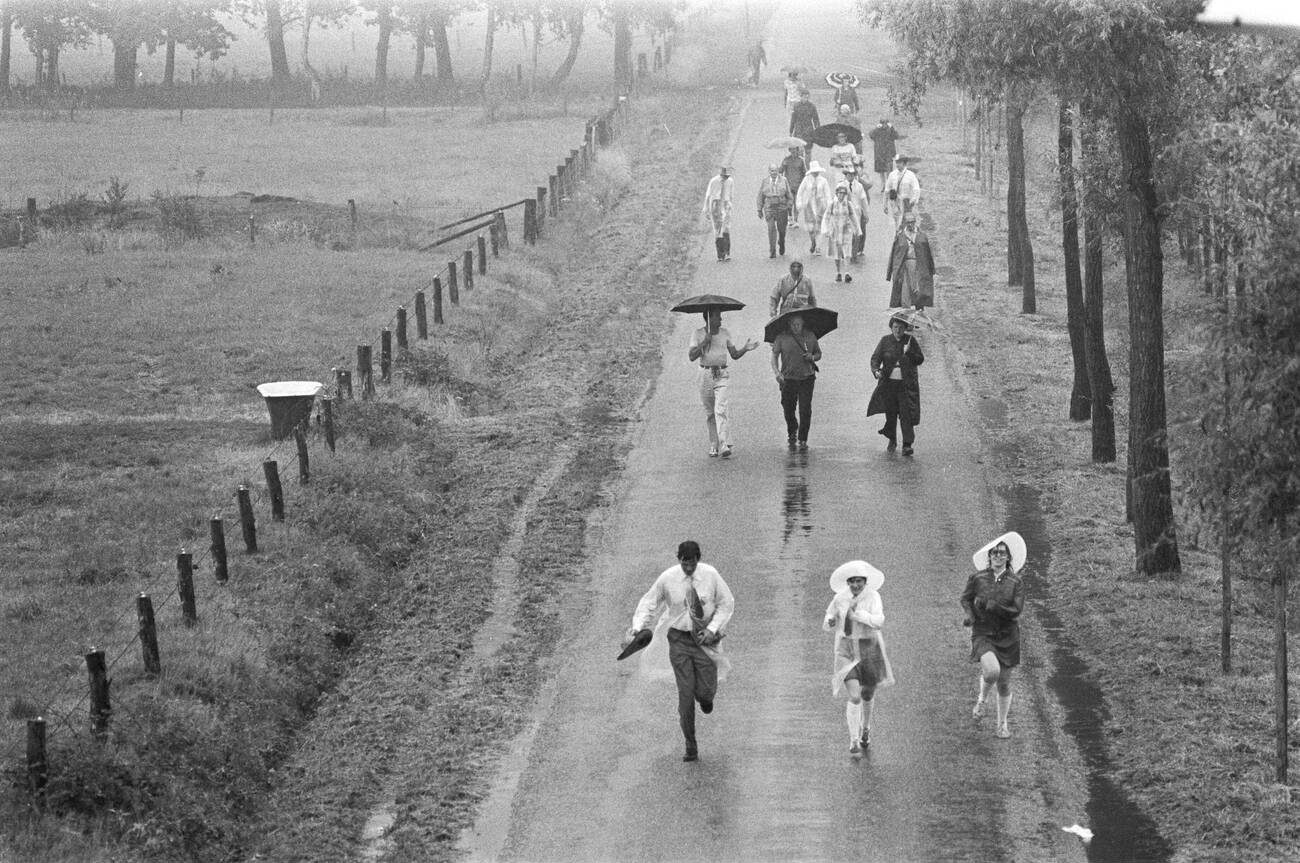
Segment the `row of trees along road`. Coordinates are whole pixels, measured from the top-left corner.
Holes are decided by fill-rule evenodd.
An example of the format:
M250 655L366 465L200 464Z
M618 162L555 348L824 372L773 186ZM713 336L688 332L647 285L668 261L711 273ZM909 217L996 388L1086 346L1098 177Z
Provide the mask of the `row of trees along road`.
M567 54L550 78L551 87L564 83L575 64L589 18L615 34L614 80L625 84L632 79L631 30L641 26L661 35L673 26L675 3L671 0L442 0L415 0L399 3L352 0L220 0L211 3L192 0L0 0L0 97L10 87L13 34L20 31L37 63L37 78L47 90L58 89L60 52L86 47L96 36L110 39L114 52L113 77L116 89L128 91L135 87L138 51L166 50L163 87L174 87L177 46L216 60L224 54L235 37L225 25L236 17L262 30L269 53L272 80L282 84L292 78L285 34L298 31L303 72L319 84L320 77L310 60L310 42L313 28L342 26L362 17L376 32L374 79L380 86L387 81L390 45L394 35L407 34L415 40L415 78L425 77L427 49L433 46L433 77L442 82L455 81L448 32L458 16L481 11L486 17L484 56L480 77L485 84L491 74L495 35L503 28L516 28L530 38L534 83L536 79L539 46L549 39L567 41Z
M1102 329L1102 245L1108 233L1123 240L1129 319L1128 515L1134 526L1136 571L1177 577L1181 570L1171 493L1167 431L1163 307L1163 235L1173 229L1184 259L1201 273L1206 289L1224 297L1219 318L1208 321L1201 376L1205 397L1191 407L1187 499L1218 522L1223 560L1222 668L1231 670L1230 559L1239 552L1271 574L1274 595L1276 768L1281 783L1287 774L1286 610L1288 572L1297 550L1294 512L1300 500L1300 182L1297 172L1300 50L1295 42L1209 31L1196 24L1205 0L857 0L863 21L886 28L905 46L895 103L916 113L929 86L950 82L985 103L1004 106L1007 144L1008 283L1022 287L1022 312L1035 312L1034 263L1025 207L1023 117L1032 100L1053 98L1058 104L1058 156L1068 328L1074 362L1070 418L1093 420L1093 460L1115 459L1110 377Z

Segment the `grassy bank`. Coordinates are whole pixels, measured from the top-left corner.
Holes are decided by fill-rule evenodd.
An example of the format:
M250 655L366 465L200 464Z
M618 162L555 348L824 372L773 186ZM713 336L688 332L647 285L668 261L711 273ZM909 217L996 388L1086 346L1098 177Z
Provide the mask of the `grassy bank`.
M17 344L6 381L37 368L40 387L14 385L4 395L16 414L4 421L6 542L19 556L5 573L6 667L4 740L20 748L25 719L44 711L51 717L50 782L44 810L27 807L22 793L5 795L6 855L30 861L134 859L355 859L367 806L394 793L400 812L393 839L407 860L447 858L455 831L470 815L490 753L521 723L527 703L500 693L533 689L559 629L553 596L570 575L588 518L620 463L627 425L656 366L667 295L685 269L698 190L725 130L725 97L674 92L638 102L638 120L541 246L514 250L477 282L429 345L416 346L377 402L341 404L339 454L329 457L313 432L313 482L293 486L293 448L270 444L264 410L247 386L271 378L319 378L373 332L432 270L430 259L393 250L340 252L287 235L252 250L232 239L85 252L40 246L5 261L9 332ZM515 554L528 574L516 662L469 664L473 634L489 613L495 562L525 500L535 500ZM198 626L181 626L174 584L174 548L206 546L207 517L224 507L232 550L231 583L219 588L200 550ZM239 481L261 488L261 461L270 451L286 474L289 521L273 526L258 495L262 551L239 554L230 493ZM92 642L109 647L114 713L104 745L86 734L82 653ZM155 679L140 669L132 597L144 588L158 599L164 673ZM667 139L654 119L670 111L697 134Z
M1107 252L1106 301L1107 349L1118 389L1115 398L1119 462L1092 464L1089 424L1067 420L1072 371L1066 328L1059 216L1053 213L1055 118L1049 109L1035 119L1029 210L1036 254L1039 314L1020 316L1020 289L1005 286L1005 202L982 195L947 104L937 103L916 137L926 154L920 173L934 220L938 263L956 267L940 284L940 309L948 337L958 348L973 397L1006 404L1006 420L983 426L988 442L1017 457L996 463L1005 484L1025 484L1039 490L1054 549L1047 596L1031 597L1057 614L1104 694L1109 718L1103 733L1113 779L1154 820L1179 861L1299 859L1300 813L1289 801L1296 790L1273 782L1271 602L1258 572L1238 573L1232 674L1219 672L1219 560L1198 542L1218 542L1183 499L1179 454L1186 435L1200 433L1196 425L1178 420L1196 415L1199 392L1194 378L1208 299L1173 255L1166 256L1166 316L1172 475L1177 500L1183 572L1176 580L1151 580L1134 576L1132 527L1125 522L1124 488L1128 358L1127 319L1122 250L1112 247ZM1046 653L1046 639L1032 637L1035 648Z

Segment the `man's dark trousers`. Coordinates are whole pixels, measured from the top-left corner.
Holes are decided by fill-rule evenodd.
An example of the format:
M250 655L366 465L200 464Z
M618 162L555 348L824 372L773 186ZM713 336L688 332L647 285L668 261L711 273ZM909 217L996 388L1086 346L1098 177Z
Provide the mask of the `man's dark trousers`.
M913 445L914 439L914 427L911 422L910 413L900 410L902 399L906 397L904 382L896 380L885 380L885 384L887 388L886 395L885 425L882 431L891 443L897 442L896 429L901 423L902 429L902 442L905 447Z
M679 719L688 755L697 752L695 728L695 700L711 706L717 687L717 669L715 663L696 642L691 633L673 628L668 628L669 657L674 673L679 697L678 702Z
M811 420L811 404L814 390L815 376L810 374L807 378L796 379L786 378L782 380L780 388L781 394L781 403L787 427L788 438L796 439L800 442L807 443ZM798 410L798 417L796 420L796 406Z
M770 255L780 254L785 255L785 242L789 217L789 209L785 207L775 207L766 209L765 216L768 229L769 249Z

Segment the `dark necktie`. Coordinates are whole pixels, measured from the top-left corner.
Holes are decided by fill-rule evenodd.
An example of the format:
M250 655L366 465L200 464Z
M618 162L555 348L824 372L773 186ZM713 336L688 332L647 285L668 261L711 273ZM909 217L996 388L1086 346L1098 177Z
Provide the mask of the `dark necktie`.
M704 616L704 609L701 601L692 583L688 585L687 594L687 608L694 624L702 621Z
M851 637L853 628L850 614L854 605L850 604L850 606L845 610L843 628L843 634L847 637Z

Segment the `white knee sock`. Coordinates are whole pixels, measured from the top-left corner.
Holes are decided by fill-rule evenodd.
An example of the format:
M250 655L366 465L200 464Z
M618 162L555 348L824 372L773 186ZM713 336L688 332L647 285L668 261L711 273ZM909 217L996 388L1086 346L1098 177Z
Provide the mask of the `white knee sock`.
M981 674L979 677L979 690L978 701L985 701L987 696L990 685L988 681Z
M871 720L874 704L874 700L864 700L860 706L860 714L861 718L860 727L862 731L869 731L871 726Z
M861 735L862 725L861 705L850 701L846 703L846 720L851 740L855 740L859 739Z
M1007 724L1007 719L1012 700L1011 692L1004 696L999 693L997 697L997 713L998 727L1001 728Z

